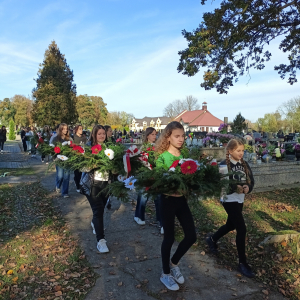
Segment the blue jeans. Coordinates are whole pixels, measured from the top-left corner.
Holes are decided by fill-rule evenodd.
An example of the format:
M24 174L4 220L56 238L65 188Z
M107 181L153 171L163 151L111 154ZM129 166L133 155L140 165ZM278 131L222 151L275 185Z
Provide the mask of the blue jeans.
M145 208L148 201L148 198L144 197L141 193L138 193L137 202L135 213L135 217L137 217L141 219L143 222L145 219ZM154 200L155 205L156 209L156 218L158 222L159 222L161 227L163 227L160 212L160 201L161 195L158 195Z
M70 171L59 167L60 166L56 166L56 188L61 188L61 192L62 196L67 195L68 195L69 184L70 176Z

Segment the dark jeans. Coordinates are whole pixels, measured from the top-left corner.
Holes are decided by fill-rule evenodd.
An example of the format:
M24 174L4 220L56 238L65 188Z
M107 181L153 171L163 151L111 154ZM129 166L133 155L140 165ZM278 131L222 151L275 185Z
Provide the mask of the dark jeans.
M23 148L23 149L25 153L27 151L27 147L26 140L22 140Z
M78 170L74 170L74 180L76 185L76 189L80 189L80 183L82 172L81 172Z
M170 255L171 249L175 239L174 236L175 232L175 215L180 223L183 229L184 233L184 238L179 244L171 260L172 263L177 265L179 261L183 256L196 241L197 239L195 227L192 215L185 197L176 197L161 195L161 216L163 221L164 233L164 238L161 246L161 250L163 270L165 274L170 274Z
M226 224L219 228L219 229L212 237L213 241L217 242L218 240L229 232L235 230L237 231L236 240L236 244L239 257L239 263L246 263L245 247L246 231L246 227L242 212L243 207L243 203L233 202L226 202L222 204L228 215L228 218Z
M104 222L103 217L104 213L104 209L108 199L108 195L106 195L106 193L100 192L107 186L108 182L104 182L100 181L98 182L97 182L92 185L91 192L90 196L86 196L90 204L91 208L93 212L93 218L92 220L96 233L97 242L105 237L104 232Z
M60 166L56 166L56 187L60 189L61 187L61 192L62 196L67 195L68 195L69 183L70 175L70 171L59 167Z
M135 213L135 217L137 217L141 219L143 222L145 219L145 211L146 205L148 201L148 198L145 197L141 194L143 193L138 193L137 202ZM161 195L158 195L154 200L156 211L156 218L158 222L159 222L161 227L163 226L160 212L160 201Z
M0 140L0 150L3 150L5 140L4 142L4 140Z

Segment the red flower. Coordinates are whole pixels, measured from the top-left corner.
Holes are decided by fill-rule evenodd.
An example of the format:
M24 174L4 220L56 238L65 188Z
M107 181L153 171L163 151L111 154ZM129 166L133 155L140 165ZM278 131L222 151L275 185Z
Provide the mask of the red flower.
M155 147L153 145L152 150L153 151L155 151Z
M149 147L148 146L147 151L151 151L151 148Z
M137 148L135 148L133 152L134 153L136 153L140 150Z
M91 146L92 154L97 154L102 150L102 146L98 144L99 145L96 145L92 147Z
M217 166L218 165L217 162L212 162L211 165L213 166Z
M44 143L44 140L40 137L38 141L40 144Z
M70 143L70 147L74 147L75 145L71 140Z
M176 168L178 166L179 162L179 160L175 160L170 167L170 168L174 168L172 167Z
M147 191L151 188L149 187L147 187L146 186L145 191Z
M61 149L60 148L56 146L55 148L54 146L54 152L57 154L61 152Z
M183 174L192 174L196 172L197 170L197 164L193 161L186 161L182 164L181 165L181 170Z
M80 153L84 153L84 149L80 146L74 145L73 148L73 150Z

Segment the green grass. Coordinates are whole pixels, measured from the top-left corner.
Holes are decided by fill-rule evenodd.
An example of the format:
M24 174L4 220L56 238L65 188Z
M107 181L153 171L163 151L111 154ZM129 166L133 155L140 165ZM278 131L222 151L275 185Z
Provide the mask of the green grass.
M31 175L35 175L35 172L33 168L25 168L11 169L7 169L3 168L1 169L0 170L0 175L4 175L3 174L8 172L9 174L5 175L8 176L14 176Z
M79 247L77 241L73 239L63 219L58 212L54 210L52 200L38 183L33 184L11 185L0 185L0 299L61 299L60 295L64 299L84 299L86 294L95 283L97 276L90 267L82 251ZM20 218L20 204L22 209L22 216L24 223ZM23 225L26 220L26 226Z

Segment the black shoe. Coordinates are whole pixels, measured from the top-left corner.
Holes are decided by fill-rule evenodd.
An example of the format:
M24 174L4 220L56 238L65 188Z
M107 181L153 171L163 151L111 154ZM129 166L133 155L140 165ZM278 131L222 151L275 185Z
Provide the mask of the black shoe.
M251 270L250 266L246 263L239 263L238 267L238 271L241 273L245 276L249 278L253 278L255 277L255 273Z
M216 242L213 241L211 236L212 235L208 236L205 240L209 247L210 252L214 254L217 254L218 252L218 247L216 243Z

